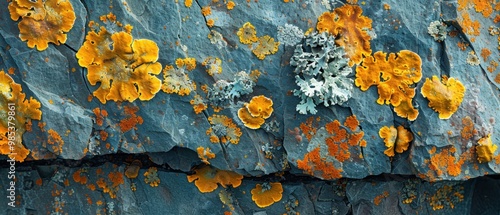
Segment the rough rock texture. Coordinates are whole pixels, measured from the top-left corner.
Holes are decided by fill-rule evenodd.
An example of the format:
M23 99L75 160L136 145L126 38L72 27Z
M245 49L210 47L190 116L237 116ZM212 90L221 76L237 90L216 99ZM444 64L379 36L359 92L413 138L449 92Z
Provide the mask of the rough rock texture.
M495 202L500 195L500 150L493 152L493 161L479 163L475 149L480 139L490 136L493 144L500 145L500 131L496 123L500 122L499 12L500 3L491 0L475 5L476 1L376 0L339 2L331 0L259 1L235 1L234 9L229 10L226 1L196 0L187 8L184 1L88 1L70 0L77 18L64 45L50 44L44 52L29 48L19 37L18 21L12 21L8 12L9 1L0 1L0 69L6 72L12 68L14 81L22 85L23 92L41 102L42 120L33 120L32 131L23 134L23 143L31 152L23 163L16 163L16 208L9 208L6 214L223 214L227 211L237 214L279 214L297 212L304 214L494 214L500 210ZM353 85L352 97L343 104L326 107L318 105L316 114L302 115L295 110L300 99L292 95L296 88L294 69L289 63L296 47L291 44L307 32L316 30L317 18L323 13L350 3L361 6L364 15L372 20L371 41L372 52L397 53L403 49L418 53L422 61L422 80L415 85L416 93L412 103L419 111L418 119L411 121L397 116L392 105L377 105L378 92L374 85L365 92ZM92 86L87 79L88 69L80 66L75 55L84 42L92 21L111 30L120 28L101 21L99 16L114 13L118 22L133 25L132 37L154 41L159 47L158 63L175 66L177 58L196 58L197 66L188 76L198 87L188 95L181 96L160 91L150 101L118 102L109 101L105 104L90 96L102 83ZM189 101L199 94L208 103L202 85L210 87L219 80L233 81L240 70L250 74L254 70L260 71L256 85L250 94L231 99L228 105L218 112L210 105L197 115ZM454 77L466 87L465 96L457 111L447 120L440 119L419 91L426 79L434 76ZM207 161L216 169L233 171L245 176L241 186L234 188L219 188L211 193L200 193L194 184L187 181L186 176L204 161L197 154L197 147L209 148L216 156ZM274 112L260 129L247 129L238 117L238 110L254 96L263 95L272 99ZM366 146L360 143L348 146L348 159L327 155L325 138L332 136L325 127L337 119L349 135L362 131ZM384 154L386 147L379 135L380 127L402 125L414 134L408 150L391 158ZM255 27L257 37L284 38L275 54L267 54L262 61L252 52L260 48L259 41L249 45L243 44L236 33L248 21ZM242 131L237 144L212 142L207 130L216 128L208 121L214 114L226 116ZM110 173L123 172L137 156L144 161L137 179L125 179L117 188L116 198L112 198L96 182ZM280 180L284 190L281 200L265 208L259 208L252 200L250 191L257 183ZM319 168L309 172L298 165L314 147L323 149L324 162L339 170L340 177L325 177ZM428 34L429 24L437 19L446 24L448 35L441 43ZM210 76L202 62L209 57L218 57L222 62L222 73ZM152 187L145 183L143 174L150 167L158 167L159 187ZM5 191L9 185L7 156L2 156L0 189ZM73 173L83 168L88 178L86 185L74 181ZM354 114L359 122L357 129L346 129L345 121ZM63 140L52 145L49 130L57 132ZM230 205L221 201L220 194L224 190L232 196ZM478 58L479 64L466 62L472 50ZM204 17L201 9L209 5L212 12ZM0 198L1 207L8 204L8 199ZM355 65L349 78L354 79ZM156 76L163 80L163 73ZM88 187L94 183L94 191Z

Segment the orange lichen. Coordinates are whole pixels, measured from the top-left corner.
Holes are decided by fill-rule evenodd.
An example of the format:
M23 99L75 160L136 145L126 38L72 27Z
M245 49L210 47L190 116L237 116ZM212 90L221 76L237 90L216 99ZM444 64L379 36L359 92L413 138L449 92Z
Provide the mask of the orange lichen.
M461 137L465 140L472 138L473 136L477 134L477 131L474 127L474 123L470 117L468 116L467 116L462 119L462 123L463 127L461 131Z
M103 122L104 118L108 116L108 115L107 111L103 109L101 111L101 109L97 107L93 109L93 113L94 113L96 118L95 119L96 124L100 126L104 125L103 124Z
M275 54L278 50L280 43L281 42L275 42L274 38L269 37L271 36L266 35L258 38L258 43L256 47L252 49L252 53L257 56L258 59L263 60L264 60L267 55Z
M201 12L203 16L207 16L211 14L211 7L209 6L204 6L206 7L202 7Z
M388 191L384 191L381 195L376 196L373 201L376 206L377 206L381 203L383 199L387 198L389 196L389 192Z
M362 15L362 9L357 5L346 5L337 8L332 12L326 12L318 17L318 22L316 27L319 32L327 32L337 37L336 43L344 48L349 59L350 57L349 66L353 66L354 64L358 64L362 61L364 57L369 56L372 52L370 45L370 40L371 38L368 32L372 29L372 19Z
M485 62L487 61L489 56L491 55L491 51L487 48L483 48L481 51L481 56Z
M432 208L434 210L439 210L443 209L446 205L450 206L451 209L453 209L457 203L462 202L464 198L464 187L462 186L457 186L459 185L454 186L444 185L444 186L438 189L429 199L429 204Z
M53 153L58 155L62 153L62 148L64 144L64 141L59 134L55 130L51 129L49 129L48 131L49 137L48 135L47 143L52 146L50 146L52 150L51 150Z
M421 89L421 94L430 101L429 102L428 106L434 110L439 113L439 119L449 119L458 109L463 99L465 92L465 88L460 81L453 78L444 78L440 81L437 76L433 76L431 80L427 78Z
M237 35L238 36L241 43L249 45L258 41L256 34L257 33L255 27L249 22L247 22L238 30Z
M138 176L140 168L141 168L142 164L139 160L133 160L132 163L125 168L125 172L124 172L126 177L130 179L134 179Z
M359 147L366 147L366 142L363 138L364 136L364 132L360 130L359 123L355 115L345 118L344 126L337 120L328 123L317 132L323 132L321 136L324 142L319 141L309 142L308 151L305 155L303 160L297 160L298 168L303 170L310 175L318 175L324 179L330 180L342 177L341 173L342 169L335 166L334 162L335 160L341 163L350 159L352 159L351 154L355 153L357 157L362 157Z
M317 130L317 126L315 125L313 125L314 117L310 117L306 120L305 124L303 121L300 125L300 128L303 133L306 137L308 141L310 141L312 137L316 134Z
M192 183L194 181L195 186L199 189L200 192L205 193L214 191L218 186L218 184L225 188L230 184L233 188L240 187L243 176L233 172L221 170L219 170L210 166L206 165L195 169L195 174L187 176L188 181Z
M490 162L493 158L494 154L498 147L498 146L492 143L491 139L491 135L490 134L478 140L478 145L474 148L476 148L477 160L481 163L486 162Z
M96 182L97 186L102 189L104 193L108 193L112 199L116 198L116 195L121 184L124 184L123 174L120 172L110 172L107 178L99 178Z
M187 74L188 71L193 71L196 67L196 60L193 58L178 58L175 62L177 69L170 65L166 65L163 70L164 74L164 81L161 87L162 91L170 94L175 93L181 96L187 95L191 93L191 91L196 90L196 84L190 80Z
M136 113L139 109L137 106L125 106L124 108L124 112L127 116L127 118L120 120L119 127L120 125L120 129L122 132L126 132L132 129L132 128L136 128L137 123L138 124L142 124L143 122L143 120L141 116L137 116Z
M395 107L395 111L398 116L411 120L415 120L418 115L418 110L414 108L411 101L415 94L415 88L411 87L420 80L422 76L421 69L421 58L415 53L408 50L403 50L396 54L391 52L386 59L387 54L383 52L376 52L375 54L364 59L360 66L356 67L356 76L355 83L362 91L366 91L370 86L377 86L379 95L377 102L379 104L391 104Z
M456 150L454 147L445 148L431 156L429 163L429 168L435 172L438 177L446 173L451 176L458 176L461 172L461 168L465 161L467 153L462 154L458 160L455 156Z
M256 184L256 187L251 190L252 198L252 199L256 204L258 207L263 208L267 207L281 200L282 198L283 188L281 183L277 182L272 182L270 183Z
M190 104L191 104L196 114L198 114L207 109L208 107L203 101L203 100L201 96L197 94L197 96L196 94L192 100L190 100Z
M155 167L151 167L142 175L144 175L144 179L145 183L149 184L152 187L157 187L160 183L160 179L158 176L157 168Z
M379 136L384 139L384 143L387 148L384 152L384 154L392 158L395 154L395 152L400 153L402 153L408 149L409 145L409 143L413 140L413 136L411 132L407 130L402 126L401 125L397 127L397 129L393 126L390 127L386 126L382 127L379 131Z
M190 8L192 5L192 0L184 0L184 3L185 7Z
M32 119L40 120L42 115L40 110L41 104L35 99L31 97L26 100L26 94L22 92L22 88L20 84L15 83L11 76L10 76L2 70L0 70L0 111L3 116L0 120L0 154L7 155L12 159L21 162L23 162L30 152L22 143L22 137L26 131L26 126Z
M209 27L213 27L215 25L215 21L214 20L210 18L210 20L209 18L206 22L206 25Z
M258 96L254 96L249 103L246 103L244 107L240 108L238 112L238 116L242 121L246 127L253 129L258 129L265 121L265 119L269 118L273 111L273 104L272 100L262 95Z
M197 148L198 157L202 160L202 162L206 164L210 164L210 161L209 163L208 159L212 159L216 157L216 155L212 152L210 148L205 148L201 146Z
M228 1L226 5L227 9L230 10L234 9L235 5L236 4L232 1Z
M28 47L32 48L36 47L39 52L48 48L48 43L53 43L57 45L64 44L67 39L67 34L72 28L76 18L71 2L66 0L57 0L35 1L35 2L27 0L12 0L8 7L12 20L16 21L20 18L22 18L18 25L19 29L19 36L22 41L27 41Z
M217 143L221 142L225 144L230 143L234 144L238 144L240 137L242 133L239 127L238 128L232 119L227 117L228 116L214 114L208 118L209 122L210 122L211 126L206 132L207 135L210 136L210 141L213 143Z
M145 39L138 39L134 40L131 33L124 31L108 32L105 27L101 27L98 33L93 29L87 34L86 39L83 45L76 54L79 65L88 69L87 79L91 85L96 85L98 81L102 84L92 94L104 103L109 100L118 101L127 101L132 102L138 98L141 100L151 100L160 89L161 85L161 81L156 77L161 71L161 64L157 62L159 50L157 44L153 41ZM124 29L126 30L132 28L127 28L128 24Z
M475 36L479 36L480 34L480 29L481 25L480 25L479 21L475 20L476 21L472 21L469 14L466 12L462 12L460 17L459 18L459 23L462 27L465 33L469 35Z

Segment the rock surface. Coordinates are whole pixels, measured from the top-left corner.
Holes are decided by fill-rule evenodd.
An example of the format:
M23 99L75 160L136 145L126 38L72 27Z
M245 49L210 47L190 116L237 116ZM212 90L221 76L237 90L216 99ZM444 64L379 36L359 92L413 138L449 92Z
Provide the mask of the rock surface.
M23 92L41 102L42 120L33 120L31 131L24 134L22 144L31 151L23 163L16 163L16 208L9 207L7 214L223 214L230 212L238 214L354 214L494 214L500 210L495 201L500 195L500 149L493 152L491 161L479 163L476 148L482 138L490 138L493 144L500 145L500 131L496 123L500 121L499 16L500 3L493 1L476 5L473 1L375 0L342 2L330 0L254 1L236 1L233 9L228 9L232 1L196 0L187 8L188 1L88 1L70 0L77 18L63 45L50 44L46 50L31 49L19 37L18 21L13 21L7 11L9 1L0 2L0 38L0 70L13 69L12 79L22 86ZM324 13L350 4L359 5L363 15L372 20L372 29L360 29L369 32L371 52L397 53L408 49L421 57L422 80L412 86L417 90L412 104L420 113L415 121L397 116L392 105L379 105L377 86L364 91L353 85L352 97L344 104L328 106L318 105L316 114L300 115L295 109L300 100L292 91L298 89L290 59L294 54L296 38L316 30L317 18ZM111 13L116 16L116 21L133 26L131 33L134 39L147 39L155 42L159 48L158 61L164 67L176 64L176 59L190 57L196 59L196 69L185 73L197 86L189 95L181 96L160 91L152 99L102 103L92 94L102 83L92 85L87 78L90 69L81 67L75 55L96 23L112 33L124 30L123 26L104 21L100 17ZM455 113L448 119L440 119L421 93L422 85L433 76L458 79L466 89L463 100ZM251 92L230 98L228 104L220 111L211 104L203 85L211 88L222 81L233 82L241 70L251 75L254 70L261 72ZM214 192L202 193L185 178L205 163L220 170L233 171L245 177L237 188L219 186ZM263 95L273 100L273 113L259 129L248 129L237 114L254 96ZM413 137L407 150L390 158L384 152L387 148L379 133L382 126L400 126L409 130ZM251 190L259 183L280 181L283 186L282 198L271 206L260 209L252 199ZM254 25L257 38L283 39L275 52L271 50L261 61L255 53L261 48L258 42L243 45L237 33L247 21ZM242 133L237 144L225 142L217 129L227 133L229 127L219 128L211 121L216 115L227 116ZM123 174L135 158L143 162L136 179L123 178L123 182L114 186L108 174ZM343 132L349 136L362 133L362 140L350 145L337 144L337 152L331 152L326 140ZM436 41L428 32L429 23L440 20L446 25L447 37L442 41ZM300 165L316 147L328 167L313 166L311 171ZM203 62L210 57L221 59L222 72L209 75ZM158 167L159 186L153 187L144 182L144 174L151 167ZM9 185L7 156L2 156L0 187L5 191ZM189 102L198 94L209 107L197 115ZM96 183L103 179L116 195L115 199ZM210 150L216 157L204 159L197 151L201 147ZM73 175L79 170L87 178L87 183L76 182ZM63 140L53 145L49 130L57 132ZM354 116L360 124L351 129L346 121ZM331 132L329 126L339 121L340 129ZM297 26L289 36L280 31L293 29L286 24ZM211 141L210 130L215 131L219 141ZM334 176L324 174L325 169L339 172ZM358 65L354 65L349 79L356 79L354 74ZM266 48L273 49L273 42L264 41ZM1 205L8 205L8 199L0 198ZM163 72L156 76L163 81Z

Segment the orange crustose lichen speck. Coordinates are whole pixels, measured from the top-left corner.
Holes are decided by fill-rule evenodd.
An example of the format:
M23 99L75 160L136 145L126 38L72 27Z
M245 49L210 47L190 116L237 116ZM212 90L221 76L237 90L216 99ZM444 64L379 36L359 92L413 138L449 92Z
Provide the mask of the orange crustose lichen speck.
M22 92L22 89L21 85L14 82L13 78L0 69L0 111L6 117L1 117L0 122L0 154L7 155L17 161L23 162L30 152L22 143L23 138L22 137L27 130L25 125L34 119L39 120L41 119L42 113L40 110L41 106L40 102L33 98L26 99L26 94ZM12 132L14 128L16 130Z
M243 176L233 172L229 171L219 170L210 166L206 165L201 167L194 170L195 174L187 176L188 181L192 183L194 181L195 186L199 189L200 192L204 193L211 192L218 188L218 183L225 188L226 186L230 185L234 188L240 186L243 178Z

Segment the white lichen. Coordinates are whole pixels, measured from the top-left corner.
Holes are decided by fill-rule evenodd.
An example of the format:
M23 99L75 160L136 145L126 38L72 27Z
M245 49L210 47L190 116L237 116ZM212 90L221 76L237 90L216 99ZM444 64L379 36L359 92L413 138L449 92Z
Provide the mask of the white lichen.
M428 28L428 32L434 39L436 41L440 42L445 40L446 39L447 31L446 32L447 25L444 23L440 21L435 21L431 22Z
M304 35L303 31L296 26L294 25L289 24L285 24L285 26L278 26L278 30L277 37L278 41L282 43L286 46L293 46L300 42L304 36Z
M470 51L468 54L466 61L469 65L471 65L476 66L480 64L480 61L478 57L475 53L474 51Z

